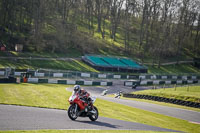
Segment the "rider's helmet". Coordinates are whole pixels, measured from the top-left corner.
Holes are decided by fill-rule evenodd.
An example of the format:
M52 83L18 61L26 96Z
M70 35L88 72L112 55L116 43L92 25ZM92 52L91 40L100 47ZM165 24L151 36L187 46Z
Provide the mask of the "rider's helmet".
M74 87L74 91L77 92L81 89L80 85L75 85Z

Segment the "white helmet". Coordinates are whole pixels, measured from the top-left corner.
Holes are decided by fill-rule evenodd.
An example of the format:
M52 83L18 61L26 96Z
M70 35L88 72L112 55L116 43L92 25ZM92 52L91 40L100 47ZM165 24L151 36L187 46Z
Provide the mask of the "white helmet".
M75 85L74 88L75 93L76 92L80 90L81 89L80 85Z

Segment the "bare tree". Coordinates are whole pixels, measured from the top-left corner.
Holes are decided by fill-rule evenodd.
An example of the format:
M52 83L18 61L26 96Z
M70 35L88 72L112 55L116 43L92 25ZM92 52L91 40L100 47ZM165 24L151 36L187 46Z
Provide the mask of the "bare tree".
M200 47L199 43L200 45L200 32L199 34L200 30L200 14L198 14L198 23L196 27L196 34L194 42L194 50L193 50L196 57L198 56L198 52L200 52L198 50Z
M130 48L130 39L131 25L131 21L133 20L131 20L134 16L135 13L137 9L137 1L135 0L126 0L125 3L125 10L123 16L124 20L123 18L123 22L124 26L123 25L124 33L124 39L125 53L127 53L128 55Z
M107 19L108 19L110 11L110 7L112 0L105 0L103 4L104 10L103 9L104 13L103 11L103 16L102 29L101 31L102 39L106 38L105 37L105 30L106 26L105 28L106 20Z
M110 32L110 36L115 42L116 38L116 35L118 26L120 22L121 12L122 7L124 0L112 0L110 12L112 13L110 13L111 21L110 19L111 23Z
M142 15L142 21L140 27L140 34L139 45L141 61L143 62L146 51L147 51L149 38L149 30L150 22L152 14L153 2L152 0L145 0L143 1L142 10L143 14ZM144 41L146 42L144 46Z

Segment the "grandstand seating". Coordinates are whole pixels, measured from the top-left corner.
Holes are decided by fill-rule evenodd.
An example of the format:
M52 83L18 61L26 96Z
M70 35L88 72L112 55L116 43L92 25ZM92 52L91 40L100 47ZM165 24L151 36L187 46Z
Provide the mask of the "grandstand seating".
M147 71L147 70L144 66L140 65L134 61L128 58L118 57L108 56L92 55L86 55L82 57L82 60L88 64L92 66L96 69L98 70L113 71L131 72L139 72L146 73Z
M108 66L109 66L109 64L105 62L100 58L95 56L86 56L90 61L97 65Z
M119 67L127 67L127 65L122 62L117 58L111 57L102 57L102 61L103 60L108 63L112 65L110 66Z
M140 68L141 68L141 66L135 62L129 59L123 58L119 59L124 63L131 67Z

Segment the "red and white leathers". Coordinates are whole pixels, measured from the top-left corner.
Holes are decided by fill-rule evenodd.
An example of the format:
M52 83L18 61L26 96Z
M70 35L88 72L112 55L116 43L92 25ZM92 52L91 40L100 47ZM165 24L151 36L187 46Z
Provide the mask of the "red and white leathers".
M91 101L90 96L90 92L89 94L86 90L82 89L78 90L80 91L74 92L77 93L82 99L83 97L83 100L89 104Z

